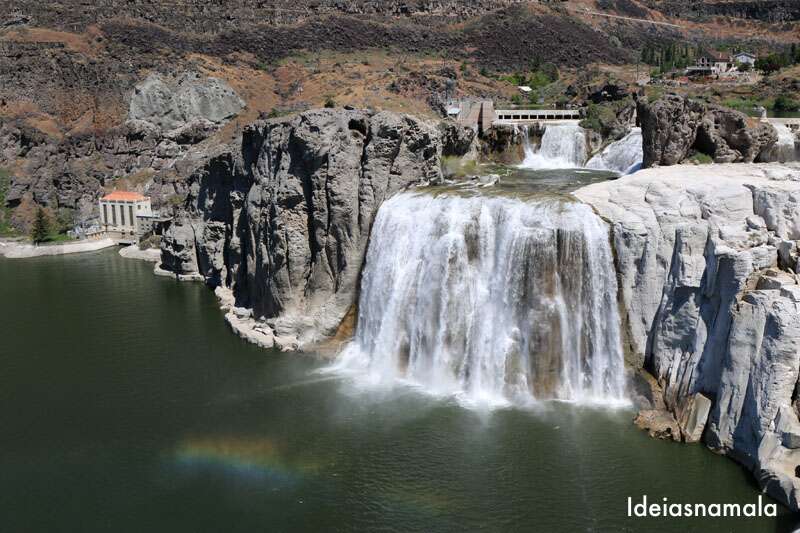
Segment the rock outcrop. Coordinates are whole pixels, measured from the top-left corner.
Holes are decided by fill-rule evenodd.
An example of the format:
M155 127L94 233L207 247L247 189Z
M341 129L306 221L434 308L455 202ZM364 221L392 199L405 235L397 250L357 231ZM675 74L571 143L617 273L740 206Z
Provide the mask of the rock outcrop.
M709 447L730 456L750 468L768 492L796 511L800 506L800 481L794 469L800 462L797 388L800 371L800 287L797 272L797 248L800 237L800 166L739 164L644 170L616 181L590 185L575 192L578 198L592 205L611 227L629 357L654 375L663 391L664 407L675 417L684 441L703 440ZM645 412L643 427L659 426L657 415Z
M508 164L514 164L518 163L524 159L524 145L525 139L522 130L513 125L507 124L496 124L489 129L482 137L480 147L482 157L488 160ZM536 141L540 140L541 135L537 135Z
M694 151L710 156L715 163L752 162L762 153L770 149L778 140L777 132L770 124L753 119L737 111L700 102L676 95L668 95L651 102L638 102L638 115L642 130L644 159L643 168L672 165L684 162Z
M353 110L316 110L282 120L256 123L245 130L239 149L223 151L189 179L189 194L178 216L162 240L162 268L184 277L199 273L208 284L221 288L227 302L229 323L243 335L261 345L292 349L312 345L334 334L357 299L358 282L373 219L382 200L412 184L440 179L441 129L412 117L386 112L373 113Z
M197 129L208 123L218 125L234 117L241 111L245 104L232 88L225 81L211 77L201 77L195 73L185 73L172 80L155 72L134 87L129 106L129 119L144 121L165 131Z

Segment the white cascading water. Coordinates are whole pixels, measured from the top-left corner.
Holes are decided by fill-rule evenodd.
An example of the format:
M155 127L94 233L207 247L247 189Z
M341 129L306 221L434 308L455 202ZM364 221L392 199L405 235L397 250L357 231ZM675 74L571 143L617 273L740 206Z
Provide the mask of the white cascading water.
M587 163L585 167L598 170L608 170L617 172L621 174L629 174L635 172L641 168L643 157L642 135L641 128L635 127L623 138L608 145L601 153L594 156Z
M528 127L523 125L524 147L525 158L519 167L530 169L556 169L579 168L584 165L587 155L587 149L585 131L576 123L555 123L546 125L538 150L530 143Z
M502 197L471 197L402 193L381 205L373 228L361 288L356 336L341 353L335 369L351 372L377 385L399 381L414 383L430 393L452 395L468 403L484 405L521 404L536 399L560 399L581 402L616 402L624 398L623 362L616 297L617 287L607 227L586 205L558 200L524 201Z
M790 128L783 124L773 123L772 126L776 129L778 136L778 142L759 157L762 162L780 162L795 161L800 158L800 152L795 134Z

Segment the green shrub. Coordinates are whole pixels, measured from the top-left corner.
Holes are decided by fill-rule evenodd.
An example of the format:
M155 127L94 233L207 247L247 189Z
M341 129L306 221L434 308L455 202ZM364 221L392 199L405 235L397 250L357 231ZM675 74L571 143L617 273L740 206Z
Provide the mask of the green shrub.
M800 110L800 101L794 99L790 96L784 93L779 95L775 100L773 105L773 109L777 111L796 111Z
M6 206L6 195L10 187L11 179L11 175L6 169L0 168L0 236L11 236L17 233L15 229L10 225L11 209Z
M617 116L620 111L630 103L630 99L623 99L623 100L598 104L590 103L586 109L586 114L579 126L599 132L606 136L608 131L617 121Z
M709 164L713 163L713 159L708 155L704 153L698 152L693 152L687 160L688 162L696 164Z
M35 245L47 240L51 232L51 224L49 218L42 207L38 207L36 213L35 219L31 233L31 238Z
M470 175L475 175L478 169L476 160L463 160L462 158L455 156L444 156L442 159L442 173L447 178L453 178L451 177L461 178Z

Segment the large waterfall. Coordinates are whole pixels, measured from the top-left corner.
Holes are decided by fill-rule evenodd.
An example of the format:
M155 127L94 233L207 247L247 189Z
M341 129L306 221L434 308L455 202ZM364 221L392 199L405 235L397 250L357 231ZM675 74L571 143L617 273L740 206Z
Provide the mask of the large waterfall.
M641 128L635 127L623 138L608 145L601 153L596 155L589 160L586 165L587 168L602 170L609 170L625 174L629 174L640 169L643 158L643 152Z
M583 166L587 156L586 133L579 125L571 123L562 123L558 124L547 124L539 148L535 148L530 141L527 126L523 126L525 159L521 164L521 168L538 169L578 168Z
M538 398L606 402L624 398L623 364L616 296L617 287L607 228L587 205L554 199L527 202L498 196L461 196L403 193L385 202L377 213L363 275L355 339L343 350L336 368L354 372L377 382L409 381L431 392L452 395L469 402L484 404L524 403Z

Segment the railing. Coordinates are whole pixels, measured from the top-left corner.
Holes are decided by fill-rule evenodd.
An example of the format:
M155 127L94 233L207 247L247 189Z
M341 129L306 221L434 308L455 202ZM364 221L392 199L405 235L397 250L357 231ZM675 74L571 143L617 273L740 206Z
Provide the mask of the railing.
M582 118L579 110L531 109L533 110L515 109L498 109L494 112L496 121L535 121L558 120L579 120Z

